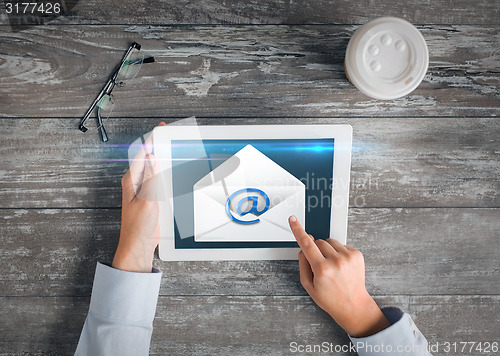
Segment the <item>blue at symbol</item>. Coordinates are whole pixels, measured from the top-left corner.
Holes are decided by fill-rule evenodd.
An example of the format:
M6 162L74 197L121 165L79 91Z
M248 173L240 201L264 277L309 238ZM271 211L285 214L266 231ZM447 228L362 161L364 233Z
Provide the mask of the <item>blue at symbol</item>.
M229 217L234 221L238 223L245 224L251 224L256 223L260 221L260 219L249 220L240 220L233 215L230 209L230 206L233 198L240 193L245 192L255 192L261 195L265 199L266 203L265 207L260 211L257 208L259 196L248 196L241 199L238 203L236 209L236 213L243 216L249 213L253 213L256 215L261 215L269 209L270 203L270 199L266 193L259 189L253 188L245 188L237 191L230 195L226 203L226 212ZM247 201L251 201L252 205L250 210L243 212L241 209L242 205Z

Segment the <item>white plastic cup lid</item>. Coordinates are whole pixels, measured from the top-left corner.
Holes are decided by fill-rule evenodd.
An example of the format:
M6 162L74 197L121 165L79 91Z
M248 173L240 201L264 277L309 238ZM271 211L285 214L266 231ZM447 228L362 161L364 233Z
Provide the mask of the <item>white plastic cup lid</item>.
M345 61L345 67L348 78L360 91L369 96L376 99L386 100L395 99L406 95L413 91L421 82L428 68L429 58L427 45L421 33L413 25L406 21L395 17L382 17L371 21L359 28L352 36L347 47Z

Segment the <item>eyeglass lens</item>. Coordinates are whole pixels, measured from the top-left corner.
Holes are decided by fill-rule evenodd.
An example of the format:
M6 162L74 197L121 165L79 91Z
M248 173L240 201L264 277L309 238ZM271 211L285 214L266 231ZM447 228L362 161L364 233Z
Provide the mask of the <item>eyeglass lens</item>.
M133 49L123 63L118 73L116 80L117 84L123 84L124 81L130 81L135 78L141 67L144 59L144 55L140 51Z
M100 113L102 118L108 118L112 111L114 106L114 101L112 96L107 94L101 98L97 105L100 109Z

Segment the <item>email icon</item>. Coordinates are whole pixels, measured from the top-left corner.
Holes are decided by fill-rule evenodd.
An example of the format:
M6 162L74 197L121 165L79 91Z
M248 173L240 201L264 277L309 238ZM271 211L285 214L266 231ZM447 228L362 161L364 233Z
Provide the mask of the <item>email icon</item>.
M194 238L196 242L278 242L295 241L288 225L288 219L289 215L295 215L304 227L305 217L305 185L298 179L251 145L247 145L197 182L193 188L194 210Z

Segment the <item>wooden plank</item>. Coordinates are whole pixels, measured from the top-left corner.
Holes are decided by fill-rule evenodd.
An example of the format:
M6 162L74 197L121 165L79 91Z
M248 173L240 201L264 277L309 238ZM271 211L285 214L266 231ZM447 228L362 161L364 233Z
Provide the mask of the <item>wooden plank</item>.
M498 352L493 352L491 348L487 351L478 349L479 343L484 347L487 343L491 344L495 341L499 346L500 314L500 296L479 296L443 296L439 297L429 296L411 296L409 302L409 312L413 317L416 324L429 342L436 346L439 342L439 352L434 352L433 355L479 355L484 354L497 356ZM448 351L446 343L451 344ZM474 342L474 349L471 350L472 342ZM467 345L463 350L462 348L467 341ZM497 276L496 283L500 282ZM456 342L456 347L452 344Z
M332 321L330 317L316 307L309 297L261 297L202 296L198 297L159 297L150 354L169 355L187 354L191 355L226 354L249 355L277 355L289 353L290 342L302 343L323 341L338 344L347 344L349 340L346 334ZM28 353L41 352L52 352L68 354L74 352L88 308L89 298L0 298L0 310L3 316L0 326L2 333L0 344L2 352ZM380 301L387 304L399 305L405 308L408 298L402 297L381 297Z
M198 355L217 354L260 355L290 355L290 342L296 342L303 345L313 345L325 342L340 345L348 344L349 340L342 330L306 296L253 296L248 297L228 296L169 297L161 296L158 303L151 346L151 355L180 354ZM14 298L0 298L0 309L3 317L0 322L2 336L0 347L4 353L61 353L68 354L74 352L87 311L89 298L65 298L57 297L45 298L18 297ZM410 312L417 325L432 345L440 343L440 352L433 354L440 355L458 354L443 351L443 342L498 341L498 329L500 325L500 296L465 296L380 296L375 298L380 306L396 306ZM494 355L473 350L466 355ZM344 352L335 355L352 355Z
M395 16L403 18L413 23L424 24L444 23L449 24L499 24L499 2L495 0L483 0L471 2L466 0L455 0L452 7L448 0L437 0L422 2L395 2L388 0L381 0L366 2L354 2L318 0L314 1L288 1L268 0L253 2L238 0L215 0L199 2L156 0L147 1L143 0L135 1L128 0L117 2L100 2L96 0L80 1L62 18L57 19L59 23L97 24L231 24L341 24L364 23L373 18L384 16ZM67 0L63 2L70 8L76 1ZM31 20L27 19L29 23L38 23L36 19Z
M290 355L290 343L320 345L325 342L335 345L347 345L349 341L346 336L326 314L317 308L308 297L224 297L216 296L195 300L180 298L171 304L163 302L164 298L160 298L153 336L152 349L153 353L164 354L178 353L195 354L282 355ZM461 342L474 340L481 341L498 341L500 298L496 296L430 296L428 297L411 297L409 307L418 327L422 330L431 344L447 340ZM380 306L397 306L407 311L408 300L405 296L393 297L382 296L375 299ZM466 355L483 355L477 349ZM167 333L176 335L175 339L166 338ZM464 311L460 313L453 312L459 308ZM439 355L456 353L438 352ZM334 352L339 355L347 354Z
M43 26L17 33L1 32L0 41L2 52L0 56L0 115L7 117L81 117L104 84L132 40L136 40L143 45L143 52L155 56L157 63L144 65L137 79L125 87L115 89L116 106L112 114L116 117L185 117L190 116L223 117L286 117L290 116L319 117L458 117L499 116L500 82L500 52L496 49L500 39L499 27L429 25L419 27L427 41L430 53L430 68L421 86L405 98L389 101L374 100L363 95L346 80L343 65L345 49L356 25L288 26L88 26Z
M2 314L0 321L0 331L2 335L0 342L0 349L2 353L19 355L23 354L36 355L52 354L57 355L65 355L74 354L88 309L90 298L48 298L28 297L8 298L0 297L0 310Z
M500 120L493 118L406 119L402 118L355 118L343 119L267 118L234 119L201 119L198 124L323 124L348 123L353 126L354 132L350 201L351 207L500 207L500 182L498 177L500 137ZM128 166L128 145L141 135L151 130L160 120L156 119L117 119L107 119L105 124L112 144L101 143L97 131L89 131L84 134L77 130L78 119L0 119L0 152L2 159L0 170L0 207L17 208L42 207L121 207L121 191L120 180ZM169 123L176 120L165 120Z
M498 261L500 257L498 246L500 227L498 223L499 209L350 209L348 243L365 254L367 287L372 294L457 294L500 294ZM0 262L1 279L0 288L1 296L84 296L90 293L96 262L111 262L118 240L120 211L116 209L47 209L43 210L0 210ZM176 296L181 295L306 295L299 281L298 265L296 261L276 261L168 262L156 261L155 265L163 271L162 295Z
M168 354L179 353L193 355L222 354L251 355L281 355L290 353L290 343L295 341L300 344L328 341L334 344L349 344L348 336L333 321L327 314L317 308L309 297L270 296L258 297L242 297L206 296L193 299L183 297L170 304L170 298L159 303L153 336L152 354ZM167 338L165 333L168 329L176 338Z
M2 296L36 296L61 295L80 296L90 293L94 274L96 261L111 262L118 242L120 210L78 209L69 210L1 210L0 234L2 243L0 249L1 260L0 265L1 276L0 289Z
M413 294L417 295L450 294L499 294L499 269L498 262L500 254L497 248L500 234L499 209L350 209L348 243L361 250L365 256L367 287L371 292L378 294Z

